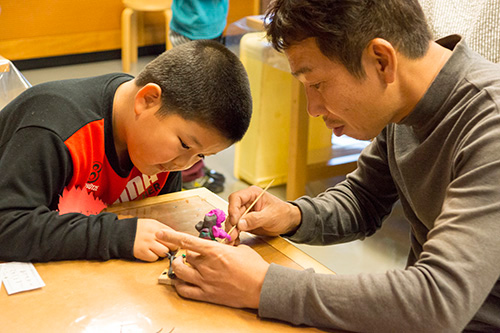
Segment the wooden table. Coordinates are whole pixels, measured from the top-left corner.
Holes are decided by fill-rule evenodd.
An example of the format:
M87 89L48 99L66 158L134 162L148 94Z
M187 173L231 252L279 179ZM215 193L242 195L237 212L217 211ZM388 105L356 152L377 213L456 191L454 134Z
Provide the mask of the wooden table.
M4 285L0 291L0 332L175 332L321 332L314 328L292 326L286 323L260 319L255 310L237 309L185 299L176 294L174 287L158 284L156 279L168 265L166 260L150 263L116 260L103 261L66 261L34 264L46 286L40 289L7 296ZM107 209L120 215L130 215L155 218L179 230L197 235L194 225L210 210L216 207L227 211L227 202L206 189L200 188L118 205ZM333 273L327 268L281 238L262 238L242 233L242 242L251 246L268 261L298 269L312 267L319 273Z

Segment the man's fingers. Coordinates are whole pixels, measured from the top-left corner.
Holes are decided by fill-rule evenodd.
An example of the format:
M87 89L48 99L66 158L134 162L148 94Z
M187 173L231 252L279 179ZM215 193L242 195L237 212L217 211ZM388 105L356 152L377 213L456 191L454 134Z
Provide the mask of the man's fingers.
M172 263L172 267L173 271L177 277L181 280L194 285L199 285L201 277L197 269L185 263L182 257L177 257Z
M166 242L158 238L156 238L157 241L160 246L162 245L167 248L168 248L167 252L171 251L175 251L179 248L177 244L171 243Z
M262 190L262 189L256 186L251 186L249 188L232 193L228 198L228 219L231 225L236 224L238 220L242 217L242 215L246 210L254 201L258 196ZM225 230L228 231L229 227Z
M187 234L178 232L171 230L165 229L157 232L156 235L157 238L167 243L171 243L176 245L181 248L197 252L201 254L205 254L209 252L212 248L219 243L197 237Z
M198 286L182 280L177 279L174 283L175 288L179 295L183 297L200 301L209 301L205 295L204 291Z

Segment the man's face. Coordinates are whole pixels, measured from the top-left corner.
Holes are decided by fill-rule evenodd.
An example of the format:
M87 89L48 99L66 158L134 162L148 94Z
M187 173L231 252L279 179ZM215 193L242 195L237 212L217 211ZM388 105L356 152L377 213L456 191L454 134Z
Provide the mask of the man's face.
M378 135L387 124L393 121L393 115L384 93L386 86L377 73L376 68L364 67L367 75L364 79L359 79L349 73L343 65L328 58L322 54L313 38L309 38L292 46L285 51L293 75L304 84L306 94L308 102L308 113L314 117L322 117L327 127L331 129L336 136L345 135L358 139L365 140L370 139Z
M134 124L133 129L127 139L128 152L132 162L141 172L150 176L164 171L178 171L187 169L205 156L212 155L230 146L231 142L221 135L215 129L206 127L194 121L189 121L176 114L161 117L157 116L154 111L140 114Z

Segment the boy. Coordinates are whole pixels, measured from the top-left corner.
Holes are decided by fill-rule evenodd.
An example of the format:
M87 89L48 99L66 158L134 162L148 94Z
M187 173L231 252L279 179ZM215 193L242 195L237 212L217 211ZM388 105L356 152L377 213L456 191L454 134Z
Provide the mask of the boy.
M248 127L251 114L251 98L246 73L238 58L225 47L214 41L195 41L166 52L147 65L135 79L129 75L119 73L90 78L53 82L39 85L27 90L3 109L0 113L0 252L0 261L42 261L72 259L100 259L121 258L154 261L169 251L166 244L156 239L154 233L165 225L152 219L125 218L119 221L115 214L95 212L89 215L64 211L74 194L83 191L105 205L181 190L180 171L189 167L205 156L215 154L241 139Z
M223 32L226 26L229 7L229 0L174 0L172 3L172 16L169 33L168 37L173 47L183 44L192 40L209 39L217 41L224 44ZM204 161L200 160L190 168L182 172L182 188L189 189L200 187L205 187L215 193L219 193L224 191L225 176L222 174L205 166Z

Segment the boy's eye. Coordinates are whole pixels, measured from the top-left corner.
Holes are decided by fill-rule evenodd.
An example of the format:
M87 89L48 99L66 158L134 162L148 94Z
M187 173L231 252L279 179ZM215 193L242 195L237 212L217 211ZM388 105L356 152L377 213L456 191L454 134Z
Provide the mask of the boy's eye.
M182 139L179 138L179 140L183 148L188 150L189 149L191 148L183 142Z

